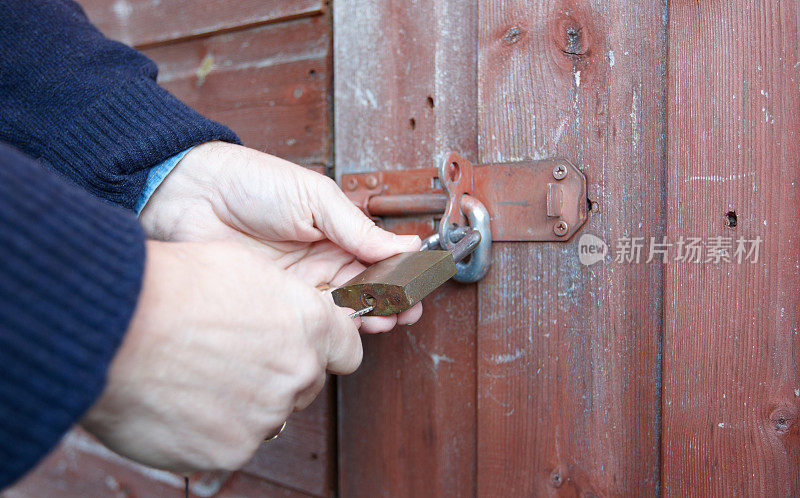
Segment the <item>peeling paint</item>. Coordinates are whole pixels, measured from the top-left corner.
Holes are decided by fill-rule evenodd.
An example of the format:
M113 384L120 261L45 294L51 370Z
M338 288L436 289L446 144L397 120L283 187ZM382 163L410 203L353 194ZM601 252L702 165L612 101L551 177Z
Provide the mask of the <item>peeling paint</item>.
M559 142L565 126L568 120L568 118L564 118L560 124L556 131L554 143L554 148L557 147L557 146Z
M207 54L202 61L196 72L197 79L196 86L198 87L202 86L205 81L206 77L213 71L215 64L215 57L211 54Z
M700 176L692 176L687 179L687 182L700 181L709 181L714 182L723 183L727 182L755 176L756 172L754 170L753 172L741 174L736 174L730 175L726 177L716 175Z
M517 349L514 353L510 354L506 354L492 355L491 359L494 363L498 364L502 364L511 362L518 359L524 355L526 351L521 349Z
M129 3L125 0L118 0L112 4L112 9L118 20L122 23L126 22L130 16L133 11L133 9Z
M440 362L454 363L453 359L445 355L440 355L435 353L431 353L430 356L433 362L434 366L434 368L438 368Z
M631 118L632 133L633 139L633 146L635 152L638 147L639 137L638 114L638 94L634 88L632 98L630 118Z

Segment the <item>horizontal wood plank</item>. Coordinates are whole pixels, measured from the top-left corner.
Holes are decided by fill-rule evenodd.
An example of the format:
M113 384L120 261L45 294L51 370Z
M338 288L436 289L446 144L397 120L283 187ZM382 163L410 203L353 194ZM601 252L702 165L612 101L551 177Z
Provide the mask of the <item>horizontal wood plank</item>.
M150 497L183 496L184 478L173 473L151 469L134 463L111 452L83 431L75 429L65 437L57 449L50 454L37 468L22 479L13 487L1 492L0 498L40 498L45 496L76 497ZM193 496L218 497L269 496L293 498L308 497L305 493L287 488L241 472L206 472L193 475L190 479L190 491Z
M90 19L109 37L134 46L143 46L211 34L217 32L300 17L321 14L324 8L324 0L110 0L79 0Z
M275 439L263 445L249 463L243 468L244 472L266 479L272 482L316 496L328 498L334 491L334 469L336 457L333 448L334 426L333 418L335 385L329 381L324 390L310 406L302 411L292 414L283 432Z
M208 117L226 124L239 134L245 145L306 165L330 163L330 104L329 100L330 68L330 19L326 15L152 48L144 51L160 66L159 82L179 98Z
M297 494L323 497L330 496L333 489L333 464L335 457L332 453L332 391L327 387L306 410L293 414L279 437L263 445L242 471L250 476L237 477L239 473L213 472L194 474L191 479L192 487L202 489L205 496L228 496L221 490L236 491L245 484L230 484L231 480L248 484L248 489L254 486L250 480L263 481L263 489L278 490L285 488L288 494L276 496L293 496ZM74 429L53 452L19 483L2 494L0 498L13 498L51 496L58 489L58 496L113 496L117 493L129 492L134 496L176 496L183 487L183 478L173 473L151 469L116 455L82 430ZM233 496L262 496L242 494Z

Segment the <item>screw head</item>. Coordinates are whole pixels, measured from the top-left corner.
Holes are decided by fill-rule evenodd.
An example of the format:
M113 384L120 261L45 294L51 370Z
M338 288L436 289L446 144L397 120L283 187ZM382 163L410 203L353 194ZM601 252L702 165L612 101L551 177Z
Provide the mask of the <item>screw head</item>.
M372 189L376 188L378 185L378 181L377 177L373 175L370 175L366 178L365 183L367 187L367 188Z
M560 237L565 235L569 232L569 227L568 223L562 220L560 220L554 224L553 230L555 234Z
M356 190L358 186L358 180L354 177L350 177L346 183L346 188L349 190Z
M554 167L553 172L553 176L556 180L560 180L564 179L567 175L567 169L564 164L559 164Z

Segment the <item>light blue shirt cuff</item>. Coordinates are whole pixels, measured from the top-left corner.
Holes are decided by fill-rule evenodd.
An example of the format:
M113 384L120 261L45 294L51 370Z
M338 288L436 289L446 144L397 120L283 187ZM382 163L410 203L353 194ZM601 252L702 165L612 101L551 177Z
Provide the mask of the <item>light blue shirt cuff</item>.
M184 157L188 153L195 147L191 147L169 158L152 168L148 174L145 186L135 206L135 213L139 215L153 194L163 181Z

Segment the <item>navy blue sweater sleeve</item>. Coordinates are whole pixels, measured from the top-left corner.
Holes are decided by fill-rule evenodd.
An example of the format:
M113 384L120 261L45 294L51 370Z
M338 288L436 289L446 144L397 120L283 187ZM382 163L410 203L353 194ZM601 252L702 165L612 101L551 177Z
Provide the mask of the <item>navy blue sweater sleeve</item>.
M234 133L224 126L204 118L156 84L157 68L150 60L132 48L105 38L87 19L79 5L70 0L0 0L0 141L8 142L95 195L127 208L132 208L143 188L148 169L182 150L209 140L239 141Z
M45 455L92 404L102 391L109 364L126 330L134 309L140 288L145 256L144 235L133 213L95 198L6 145L0 144L0 490L13 482Z

